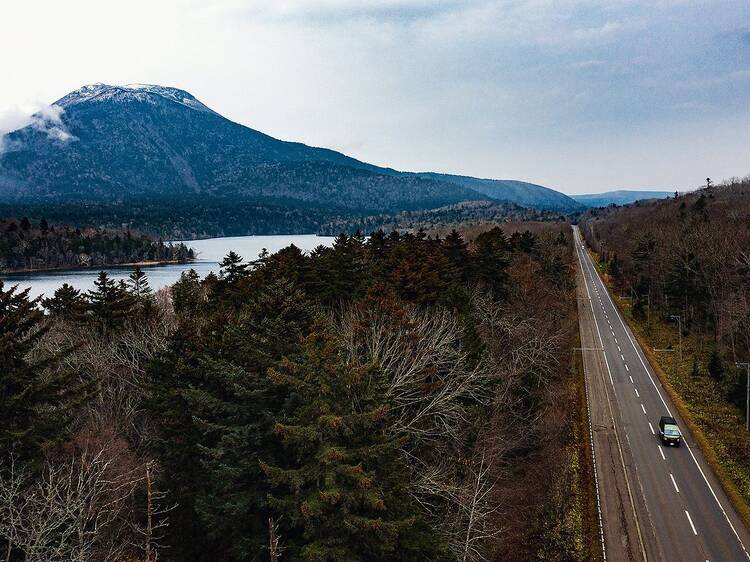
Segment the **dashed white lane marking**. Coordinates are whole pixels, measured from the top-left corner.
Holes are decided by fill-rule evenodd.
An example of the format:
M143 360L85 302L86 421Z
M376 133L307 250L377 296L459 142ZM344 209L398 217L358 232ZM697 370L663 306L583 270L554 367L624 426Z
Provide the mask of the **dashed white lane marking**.
M633 380L632 376L629 375L630 381L630 382L634 384L634 380Z
M614 341L619 347L619 344L617 339L615 336Z
M629 368L626 362L625 365L624 364L626 371L629 371ZM632 377L631 378L632 380Z
M614 331L612 331L612 335L614 336Z
M666 459L661 446L659 446L658 449L663 460L667 460Z
M622 352L620 351L622 351L619 345L617 345L618 351Z
M646 411L644 405L641 403L640 405L642 410L645 415L646 413Z
M651 423L649 421L648 424L651 432L655 435L655 432L653 427Z
M677 493L680 493L676 482L674 477L672 473L670 473L670 478Z
M636 396L639 397L640 397L639 393L637 388L634 388Z
M624 363L625 359L623 354L619 355L621 356L621 359Z
M687 517L689 523L694 534L695 535L697 536L697 531L695 527L688 511L686 510L685 509L685 513Z

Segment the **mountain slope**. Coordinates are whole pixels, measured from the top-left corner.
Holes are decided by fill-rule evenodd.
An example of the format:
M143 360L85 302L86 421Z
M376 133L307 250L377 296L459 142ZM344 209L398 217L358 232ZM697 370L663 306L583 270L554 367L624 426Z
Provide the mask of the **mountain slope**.
M420 177L454 184L469 188L497 200L511 201L523 206L539 209L567 212L580 210L584 207L568 196L552 189L536 184L515 180L480 179L468 176L424 172L416 174Z
M124 206L129 202L162 202L169 213L169 200L198 202L221 201L221 209L237 203L298 209L308 207L331 213L375 213L434 208L457 203L491 198L537 208L564 211L580 208L572 199L547 188L521 182L485 180L440 174L412 174L375 166L331 150L282 141L222 117L184 90L150 85L113 86L95 83L70 93L46 111L36 115L30 125L5 136L0 157L0 201L39 205L103 204ZM120 208L113 216L132 222Z
M674 191L648 191L626 190L615 190L607 192L592 194L574 195L570 196L575 200L587 207L604 207L611 204L624 205L647 199L664 199L674 195Z
M99 199L196 194L237 198L266 197L314 202L344 209L380 209L427 208L479 197L468 189L417 178L385 174L378 169L334 151L281 141L228 120L204 106L188 93L169 88L151 87L117 87L97 85L83 88L64 97L56 104L64 110L60 120L71 140L51 138L45 129L32 125L8 135L8 145L15 148L4 153L0 159L0 191L4 197L26 198Z

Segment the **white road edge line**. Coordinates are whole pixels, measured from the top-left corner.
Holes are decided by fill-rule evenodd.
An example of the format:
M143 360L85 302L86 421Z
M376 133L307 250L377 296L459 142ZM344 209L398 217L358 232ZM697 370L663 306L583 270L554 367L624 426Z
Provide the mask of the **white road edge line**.
M584 383L586 398L589 427L589 434L591 449L596 498L598 517L599 530L602 549L603 562L607 560L605 537L604 533L603 520L600 497L599 485L597 471L597 465L595 447L591 417L591 413L589 395L588 382L584 371ZM584 278L584 282L593 314L593 304L591 301L588 285L586 282L585 273L579 256L578 255L582 273Z
M656 384L651 374L651 370L647 366L626 325L619 310L614 304L607 290L607 296L629 340L648 376L668 414L672 417L672 414ZM750 560L750 555L747 551L738 533L708 480L703 470L697 460L689 444L685 440L685 444L690 454L693 461L730 527L739 543L748 560ZM587 269L591 270L591 258L585 250ZM604 289L606 289L597 272L596 277Z

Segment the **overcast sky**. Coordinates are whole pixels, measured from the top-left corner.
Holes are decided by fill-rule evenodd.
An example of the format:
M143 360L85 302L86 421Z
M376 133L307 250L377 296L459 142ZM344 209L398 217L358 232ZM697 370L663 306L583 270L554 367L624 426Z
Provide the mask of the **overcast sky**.
M337 149L369 162L405 170L425 170L534 181L574 194L621 188L689 189L708 176L718 179L750 174L750 2L746 0L556 0L453 1L399 0L131 0L127 1L1 1L0 7L0 128L8 128L23 113L88 83L152 83L183 88L226 117L283 139Z

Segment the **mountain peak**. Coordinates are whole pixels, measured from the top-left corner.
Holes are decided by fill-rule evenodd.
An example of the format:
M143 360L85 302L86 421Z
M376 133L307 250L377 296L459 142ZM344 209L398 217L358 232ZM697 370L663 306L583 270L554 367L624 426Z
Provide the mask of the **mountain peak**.
M65 109L81 103L114 102L130 102L134 101L150 103L156 103L161 98L195 110L210 113L216 113L200 102L191 94L183 90L171 87L139 83L123 85L112 85L101 83L92 83L84 86L66 95L55 103Z

